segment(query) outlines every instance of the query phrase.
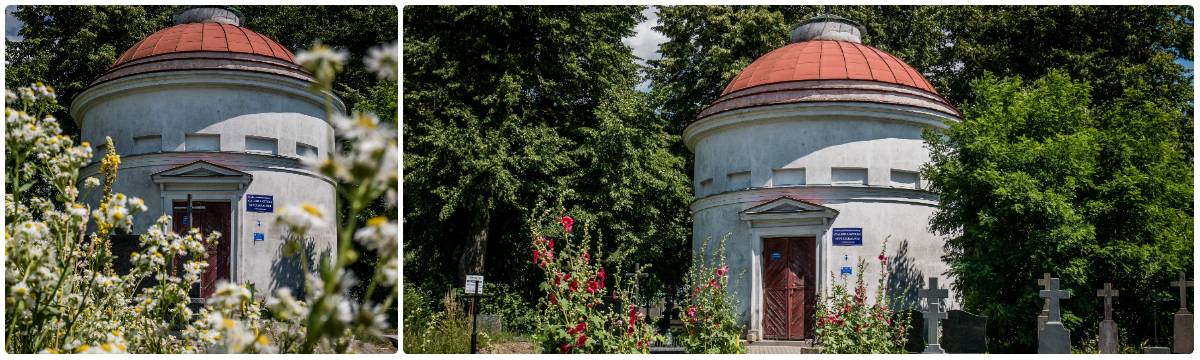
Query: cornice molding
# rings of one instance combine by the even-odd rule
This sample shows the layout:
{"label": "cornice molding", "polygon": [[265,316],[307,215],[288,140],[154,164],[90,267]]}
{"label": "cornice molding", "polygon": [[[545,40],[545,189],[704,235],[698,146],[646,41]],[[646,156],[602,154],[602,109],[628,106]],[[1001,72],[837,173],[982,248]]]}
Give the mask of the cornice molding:
{"label": "cornice molding", "polygon": [[734,204],[743,204],[743,210],[783,196],[790,197],[825,206],[831,203],[860,202],[892,202],[935,207],[939,204],[937,196],[929,191],[903,188],[864,186],[799,185],[794,186],[751,188],[724,192],[695,199],[689,206],[693,214],[711,208]]}

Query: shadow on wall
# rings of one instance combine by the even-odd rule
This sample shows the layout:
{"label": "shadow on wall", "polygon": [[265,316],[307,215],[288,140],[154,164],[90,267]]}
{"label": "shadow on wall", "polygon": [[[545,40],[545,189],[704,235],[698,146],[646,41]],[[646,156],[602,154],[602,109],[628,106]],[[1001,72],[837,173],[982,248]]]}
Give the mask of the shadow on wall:
{"label": "shadow on wall", "polygon": [[[888,306],[894,309],[922,309],[922,302],[918,295],[918,290],[926,287],[926,280],[923,272],[915,268],[915,260],[909,256],[909,240],[901,240],[894,256],[888,259],[888,269],[891,273],[886,281],[887,295],[895,300]],[[938,287],[945,287],[940,283]]]}
{"label": "shadow on wall", "polygon": [[[299,300],[305,300],[306,294],[304,287],[304,277],[300,255],[284,256],[283,249],[290,234],[282,237],[277,252],[277,256],[270,267],[271,275],[271,282],[268,289],[277,289],[285,287],[292,289],[292,296]],[[315,251],[315,242],[313,237],[306,237],[304,241],[305,253],[308,259],[308,266],[311,272],[315,273],[319,263],[315,260],[319,258]],[[329,254],[327,249],[321,256]]]}

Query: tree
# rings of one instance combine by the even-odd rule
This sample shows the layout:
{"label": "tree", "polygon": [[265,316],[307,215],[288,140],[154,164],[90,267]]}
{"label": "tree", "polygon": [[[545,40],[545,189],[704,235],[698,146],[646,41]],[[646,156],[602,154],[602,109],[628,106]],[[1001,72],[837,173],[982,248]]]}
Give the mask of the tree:
{"label": "tree", "polygon": [[527,225],[531,209],[540,201],[550,201],[565,193],[566,203],[580,220],[597,225],[607,264],[630,260],[654,263],[679,274],[655,274],[669,281],[682,279],[683,260],[676,252],[685,250],[690,233],[686,206],[691,200],[690,187],[680,170],[684,161],[667,150],[672,143],[679,142],[647,104],[646,95],[633,90],[640,80],[631,50],[620,42],[642,18],[638,6],[597,7],[489,6],[411,6],[405,8],[403,96],[404,166],[404,220],[405,278],[434,288],[459,287],[465,274],[486,274],[491,281],[512,283],[531,299],[539,282],[526,254],[533,254]]}
{"label": "tree", "polygon": [[1036,317],[1042,307],[1037,281],[1045,271],[1061,279],[1061,288],[1073,290],[1074,296],[1063,304],[1064,325],[1082,331],[1103,319],[1103,301],[1089,293],[1109,281],[1122,292],[1113,317],[1133,336],[1123,338],[1126,344],[1140,343],[1153,315],[1139,298],[1167,295],[1166,284],[1193,264],[1192,165],[1181,145],[1177,109],[1155,103],[1148,94],[1131,88],[1107,105],[1093,102],[1094,89],[1087,83],[1073,81],[1065,73],[1053,71],[1028,85],[1018,78],[998,78],[989,74],[972,84],[975,100],[964,106],[965,119],[943,131],[926,130],[924,137],[932,152],[932,161],[922,169],[922,176],[930,180],[930,190],[940,195],[939,210],[931,221],[932,230],[948,237],[943,260],[948,262],[965,310],[989,316],[989,341],[999,352],[1031,352],[1037,350]]}

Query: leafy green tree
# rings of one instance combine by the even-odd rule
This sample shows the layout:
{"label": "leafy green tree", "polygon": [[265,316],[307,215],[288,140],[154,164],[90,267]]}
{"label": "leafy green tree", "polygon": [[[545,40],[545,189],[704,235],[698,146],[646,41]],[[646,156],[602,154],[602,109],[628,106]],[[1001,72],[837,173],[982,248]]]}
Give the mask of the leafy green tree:
{"label": "leafy green tree", "polygon": [[686,176],[681,173],[683,159],[669,152],[669,145],[679,142],[648,104],[646,95],[633,89],[641,80],[631,50],[620,42],[642,18],[640,6],[410,6],[404,9],[404,276],[428,287],[461,287],[463,274],[487,274],[489,281],[512,283],[531,299],[540,280],[527,255],[533,253],[527,226],[532,206],[573,189],[565,203],[580,221],[596,224],[607,264],[653,263],[663,271],[654,276],[679,282],[690,232],[687,204],[692,200]]}
{"label": "leafy green tree", "polygon": [[1028,84],[1017,78],[999,78],[989,74],[972,84],[973,101],[964,106],[965,119],[943,131],[926,130],[924,137],[932,153],[932,162],[923,167],[922,176],[930,180],[930,190],[940,195],[939,210],[931,221],[932,230],[948,237],[943,260],[948,262],[965,310],[989,316],[988,343],[998,352],[1034,352],[1037,347],[1036,319],[1043,305],[1036,280],[1046,271],[1061,279],[1061,287],[1073,291],[1073,298],[1063,302],[1064,325],[1082,335],[1103,318],[1103,300],[1090,294],[1108,281],[1121,291],[1113,318],[1134,337],[1123,339],[1127,345],[1140,343],[1148,334],[1151,316],[1165,317],[1169,310],[1155,315],[1141,298],[1173,295],[1165,287],[1181,271],[1191,271],[1193,260],[1193,166],[1182,145],[1178,109],[1156,103],[1146,92],[1131,89],[1109,103],[1093,103],[1094,89],[1086,82],[1076,82],[1063,72],[1050,71],[1047,76]]}

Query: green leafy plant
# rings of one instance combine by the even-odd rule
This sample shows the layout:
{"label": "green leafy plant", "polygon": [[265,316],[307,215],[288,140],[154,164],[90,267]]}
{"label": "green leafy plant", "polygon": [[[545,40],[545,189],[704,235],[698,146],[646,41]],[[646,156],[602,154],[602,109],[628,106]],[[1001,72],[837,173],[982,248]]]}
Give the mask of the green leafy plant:
{"label": "green leafy plant", "polygon": [[[745,348],[740,341],[741,326],[736,325],[736,310],[740,302],[736,299],[736,291],[730,293],[728,284],[729,278],[728,274],[729,266],[725,264],[725,242],[731,234],[727,234],[710,260],[706,262],[707,248],[710,238],[705,241],[700,251],[693,254],[692,265],[687,274],[686,285],[691,296],[688,309],[680,311],[679,317],[684,323],[683,334],[680,338],[680,342],[689,354],[745,354]],[[744,271],[739,276],[739,281]]]}
{"label": "green leafy plant", "polygon": [[[583,234],[581,241],[573,242],[572,230],[576,221],[561,209],[555,217],[552,209],[534,211],[532,218],[535,222],[530,224],[534,249],[534,262],[544,273],[546,280],[539,286],[548,296],[538,299],[541,312],[535,337],[545,353],[648,353],[650,342],[664,340],[648,322],[646,315],[638,311],[636,305],[629,305],[634,295],[629,289],[638,290],[627,279],[625,288],[617,275],[606,273],[599,263],[599,252],[594,255],[590,253],[588,227],[581,221],[579,233]],[[605,284],[608,274],[614,278],[613,296],[627,305],[614,310],[602,304],[601,297],[609,291]],[[562,209],[560,196],[557,208]],[[535,209],[543,207],[540,203]]]}
{"label": "green leafy plant", "polygon": [[[900,300],[889,296],[885,282],[890,272],[887,268],[886,247],[888,239],[885,238],[879,257],[880,271],[873,303],[869,301],[864,280],[868,264],[865,259],[859,258],[857,269],[857,279],[851,295],[844,277],[841,284],[834,283],[828,299],[819,299],[815,320],[816,343],[822,347],[824,353],[837,354],[852,354],[905,353],[904,344],[907,332],[911,329],[911,318],[907,312],[894,313],[895,308],[889,311],[887,304],[897,304]],[[837,278],[832,272],[830,278]]]}

